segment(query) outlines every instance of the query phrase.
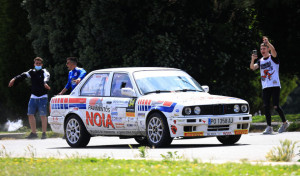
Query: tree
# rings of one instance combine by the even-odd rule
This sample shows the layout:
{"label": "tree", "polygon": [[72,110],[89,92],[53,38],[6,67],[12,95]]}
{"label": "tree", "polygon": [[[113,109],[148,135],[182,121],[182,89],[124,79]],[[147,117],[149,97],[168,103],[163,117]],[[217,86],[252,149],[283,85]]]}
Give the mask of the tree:
{"label": "tree", "polygon": [[27,110],[28,98],[30,94],[30,88],[28,83],[24,82],[21,84],[10,89],[8,89],[8,82],[15,76],[27,70],[26,69],[32,68],[34,56],[32,51],[31,42],[26,36],[30,28],[27,19],[27,13],[22,9],[20,5],[23,0],[0,0],[0,45],[0,112],[1,116],[0,120],[0,124],[7,121],[7,119],[13,120],[25,115]]}

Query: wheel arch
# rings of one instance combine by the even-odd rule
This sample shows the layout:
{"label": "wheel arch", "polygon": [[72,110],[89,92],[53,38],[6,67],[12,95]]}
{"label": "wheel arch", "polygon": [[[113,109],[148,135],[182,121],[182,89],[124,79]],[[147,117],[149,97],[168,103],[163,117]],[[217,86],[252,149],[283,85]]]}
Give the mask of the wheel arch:
{"label": "wheel arch", "polygon": [[87,130],[86,126],[83,120],[78,114],[74,113],[70,113],[66,115],[64,119],[64,123],[63,128],[64,126],[64,132],[66,130],[65,127],[66,127],[66,123],[69,117],[73,115],[77,116],[81,121],[82,122],[84,126],[86,131],[89,133]]}
{"label": "wheel arch", "polygon": [[162,116],[163,114],[163,116],[166,120],[168,124],[168,120],[165,114],[159,110],[155,109],[154,109],[152,110],[148,113],[146,119],[145,120],[146,126],[148,121],[148,120],[151,115],[155,113],[160,113]]}

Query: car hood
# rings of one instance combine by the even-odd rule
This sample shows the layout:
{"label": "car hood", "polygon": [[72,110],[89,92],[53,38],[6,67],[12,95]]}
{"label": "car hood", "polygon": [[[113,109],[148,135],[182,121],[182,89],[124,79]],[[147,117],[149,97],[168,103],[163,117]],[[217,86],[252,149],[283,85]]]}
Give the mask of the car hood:
{"label": "car hood", "polygon": [[165,93],[149,94],[145,96],[143,96],[143,99],[149,99],[153,101],[168,101],[183,105],[184,106],[200,105],[213,104],[233,104],[235,103],[240,104],[238,103],[248,104],[246,101],[238,98],[230,97],[226,96],[212,95],[208,93],[200,92],[179,92],[177,93]]}

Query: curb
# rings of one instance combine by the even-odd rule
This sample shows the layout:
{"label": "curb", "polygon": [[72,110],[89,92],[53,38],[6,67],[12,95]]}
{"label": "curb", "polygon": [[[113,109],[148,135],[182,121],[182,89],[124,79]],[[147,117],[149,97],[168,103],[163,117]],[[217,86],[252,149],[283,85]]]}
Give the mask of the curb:
{"label": "curb", "polygon": [[[26,133],[0,133],[0,140],[5,139],[24,139]],[[250,124],[250,128],[249,132],[256,132],[265,130],[265,129],[267,125],[265,121],[264,123],[252,123]],[[272,122],[272,127],[277,127],[283,123],[281,122]],[[291,125],[294,122],[290,122]],[[296,122],[294,123],[299,123],[300,125],[300,122]]]}
{"label": "curb", "polygon": [[5,139],[3,138],[10,139],[24,139],[24,137],[25,133],[1,133],[0,136],[0,140]]}
{"label": "curb", "polygon": [[[267,123],[265,122],[261,123],[251,123],[250,126],[250,130],[249,130],[250,132],[255,131],[264,131],[267,126]],[[283,122],[272,122],[271,125],[274,129],[274,127],[279,127],[282,123]],[[290,122],[289,121],[290,125],[294,123],[299,124],[300,124],[300,122]]]}

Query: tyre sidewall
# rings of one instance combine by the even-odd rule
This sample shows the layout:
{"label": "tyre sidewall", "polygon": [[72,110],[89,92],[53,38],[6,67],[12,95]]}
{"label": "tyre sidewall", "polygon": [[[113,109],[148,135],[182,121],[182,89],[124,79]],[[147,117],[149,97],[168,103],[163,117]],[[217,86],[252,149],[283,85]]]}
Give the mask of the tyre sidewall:
{"label": "tyre sidewall", "polygon": [[65,136],[66,134],[67,136],[66,129],[67,125],[71,119],[75,119],[79,124],[80,132],[79,140],[75,143],[71,143],[68,139],[68,137],[66,136],[66,140],[69,146],[76,148],[83,147],[87,147],[85,146],[89,143],[90,139],[90,135],[87,131],[81,119],[76,115],[71,115],[66,121],[64,131],[65,129]]}
{"label": "tyre sidewall", "polygon": [[[173,138],[170,137],[170,134],[167,121],[166,118],[161,114],[156,112],[151,115],[150,116],[147,120],[146,131],[146,136],[148,143],[150,147],[164,147],[170,145],[173,139]],[[148,135],[148,127],[150,120],[154,117],[156,117],[161,121],[163,129],[163,133],[160,141],[156,143],[153,143],[150,139]]]}
{"label": "tyre sidewall", "polygon": [[229,136],[218,136],[217,138],[222,144],[227,145],[232,145],[239,141],[241,137],[241,135],[231,135]]}

